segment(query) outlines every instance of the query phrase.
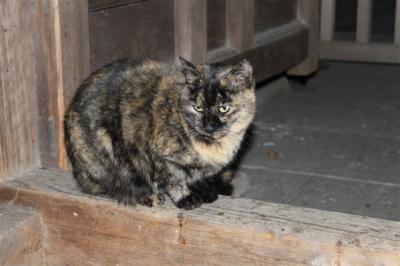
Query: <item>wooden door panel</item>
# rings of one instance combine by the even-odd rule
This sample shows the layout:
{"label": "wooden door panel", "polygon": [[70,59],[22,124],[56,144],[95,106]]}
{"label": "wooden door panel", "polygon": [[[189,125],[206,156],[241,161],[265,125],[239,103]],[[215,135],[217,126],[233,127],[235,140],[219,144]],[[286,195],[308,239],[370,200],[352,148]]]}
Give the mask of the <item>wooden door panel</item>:
{"label": "wooden door panel", "polygon": [[226,0],[208,0],[207,3],[207,50],[211,50],[223,47],[226,45],[226,35],[227,37],[226,28]]}
{"label": "wooden door panel", "polygon": [[255,19],[254,21],[255,33],[259,33],[264,31],[290,22],[296,19],[297,2],[293,0],[278,0],[280,1],[272,0],[255,0]]}

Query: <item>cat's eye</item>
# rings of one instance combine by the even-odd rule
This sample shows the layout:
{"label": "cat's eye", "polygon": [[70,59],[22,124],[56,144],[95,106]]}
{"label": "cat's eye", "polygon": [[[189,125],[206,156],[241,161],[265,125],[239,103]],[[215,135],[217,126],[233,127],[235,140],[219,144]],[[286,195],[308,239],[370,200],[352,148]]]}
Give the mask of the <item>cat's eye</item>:
{"label": "cat's eye", "polygon": [[203,108],[202,107],[198,105],[194,105],[193,107],[195,111],[199,112],[203,112]]}
{"label": "cat's eye", "polygon": [[225,105],[223,105],[219,107],[219,111],[222,113],[226,113],[230,110],[230,106],[228,105],[223,106]]}

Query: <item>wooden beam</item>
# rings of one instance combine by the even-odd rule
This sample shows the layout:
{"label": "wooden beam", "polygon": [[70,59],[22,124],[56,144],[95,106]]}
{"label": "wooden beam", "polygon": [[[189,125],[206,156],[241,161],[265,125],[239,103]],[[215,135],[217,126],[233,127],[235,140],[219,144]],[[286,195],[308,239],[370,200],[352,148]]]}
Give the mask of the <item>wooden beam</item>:
{"label": "wooden beam", "polygon": [[222,197],[214,203],[191,211],[181,211],[167,202],[164,206],[151,208],[141,206],[131,207],[122,206],[109,199],[84,195],[80,192],[71,176],[58,170],[47,169],[29,173],[13,181],[8,181],[0,185],[0,201],[12,202],[13,204],[33,207],[39,211],[45,229],[44,238],[48,265],[85,265],[89,264],[102,265],[187,265],[209,264],[216,265],[372,265],[398,265],[400,258],[400,222],[377,219],[244,199],[234,199]]}
{"label": "wooden beam", "polygon": [[208,54],[208,62],[222,62],[230,64],[235,64],[240,60],[247,58],[253,65],[255,78],[259,81],[269,78],[286,70],[301,62],[307,57],[307,27],[303,24],[297,21],[296,21],[268,30],[256,35],[254,39],[254,45],[251,49],[241,52],[232,48],[224,48],[213,51]]}
{"label": "wooden beam", "polygon": [[298,13],[297,15],[299,20],[307,26],[308,30],[308,41],[307,58],[301,63],[288,71],[288,75],[307,76],[318,70],[319,55],[320,35],[320,1],[310,0],[298,0]]}
{"label": "wooden beam", "polygon": [[181,56],[190,61],[196,63],[205,63],[207,54],[207,4],[207,0],[175,0],[176,20],[176,35],[177,55]]}
{"label": "wooden beam", "polygon": [[27,208],[23,208],[9,204],[0,204],[0,265],[45,265],[44,260],[42,236],[43,231],[40,222],[39,217],[34,210]]}
{"label": "wooden beam", "polygon": [[228,46],[242,51],[249,49],[253,45],[254,29],[254,7],[255,3],[254,0],[231,0],[227,2],[227,40]]}
{"label": "wooden beam", "polygon": [[394,43],[395,45],[400,46],[400,0],[396,0],[395,17],[395,24],[394,39]]}
{"label": "wooden beam", "polygon": [[90,71],[89,50],[88,8],[87,0],[80,1],[70,0],[52,0],[49,5],[54,16],[54,49],[55,53],[54,60],[54,64],[57,75],[56,85],[51,100],[55,103],[50,111],[54,118],[55,131],[54,135],[57,135],[57,142],[58,166],[66,170],[68,166],[68,162],[64,145],[63,118],[65,110],[76,90],[82,81],[88,76]]}
{"label": "wooden beam", "polygon": [[321,0],[321,40],[326,41],[332,41],[334,37],[335,22],[336,6],[336,0]]}
{"label": "wooden beam", "polygon": [[320,48],[320,55],[321,59],[341,60],[346,61],[368,62],[379,63],[383,63],[400,64],[400,47],[390,44],[374,43],[370,43],[367,45],[360,44],[352,42],[337,41],[333,42],[326,42],[322,41]]}
{"label": "wooden beam", "polygon": [[371,31],[372,15],[372,7],[373,1],[371,0],[358,0],[357,9],[357,14],[356,35],[356,41],[359,43],[368,43],[370,40]]}

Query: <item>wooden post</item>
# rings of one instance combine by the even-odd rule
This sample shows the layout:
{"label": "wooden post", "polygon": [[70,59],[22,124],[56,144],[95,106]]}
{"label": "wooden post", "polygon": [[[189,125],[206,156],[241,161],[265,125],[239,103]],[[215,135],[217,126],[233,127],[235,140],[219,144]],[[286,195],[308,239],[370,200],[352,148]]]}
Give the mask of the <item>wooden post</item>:
{"label": "wooden post", "polygon": [[298,0],[298,19],[303,23],[307,25],[308,31],[308,39],[307,58],[300,64],[289,70],[288,75],[305,76],[310,75],[318,69],[319,56],[320,36],[320,1],[312,0]]}
{"label": "wooden post", "polygon": [[335,20],[336,6],[336,1],[334,0],[321,0],[321,40],[326,41],[332,41],[334,37]]}
{"label": "wooden post", "polygon": [[394,40],[394,44],[398,46],[400,46],[400,0],[396,0],[395,15],[395,23]]}
{"label": "wooden post", "polygon": [[57,75],[56,93],[52,94],[53,98],[49,99],[57,104],[52,105],[53,110],[49,112],[54,115],[55,136],[57,136],[57,142],[58,166],[65,170],[68,166],[68,162],[64,145],[63,118],[65,109],[76,90],[80,84],[89,74],[90,69],[89,52],[88,8],[87,0],[82,1],[66,0],[52,0],[50,5],[54,16],[54,51],[55,49],[54,65]]}
{"label": "wooden post", "polygon": [[356,41],[359,43],[368,43],[370,40],[371,23],[372,19],[372,0],[358,0],[357,9],[357,15],[356,36]]}
{"label": "wooden post", "polygon": [[177,38],[176,42],[177,46],[177,55],[181,56],[190,61],[196,63],[205,63],[207,56],[207,11],[207,0],[176,0],[175,4],[176,16],[176,24]]}
{"label": "wooden post", "polygon": [[249,49],[253,45],[254,25],[254,6],[255,4],[254,0],[231,0],[227,2],[227,41],[229,46],[242,51]]}

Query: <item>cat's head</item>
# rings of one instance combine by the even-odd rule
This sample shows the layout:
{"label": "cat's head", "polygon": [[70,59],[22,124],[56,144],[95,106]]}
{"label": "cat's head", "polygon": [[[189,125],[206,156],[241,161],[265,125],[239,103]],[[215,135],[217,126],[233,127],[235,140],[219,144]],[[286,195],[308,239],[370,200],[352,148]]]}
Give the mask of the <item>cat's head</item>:
{"label": "cat's head", "polygon": [[185,83],[181,99],[182,112],[191,134],[206,142],[210,142],[232,133],[244,132],[252,121],[255,113],[255,82],[250,63],[246,60],[241,61],[236,65],[208,64],[200,65],[195,65],[180,57],[181,65],[181,70],[185,78]]}

